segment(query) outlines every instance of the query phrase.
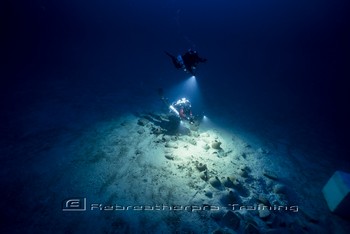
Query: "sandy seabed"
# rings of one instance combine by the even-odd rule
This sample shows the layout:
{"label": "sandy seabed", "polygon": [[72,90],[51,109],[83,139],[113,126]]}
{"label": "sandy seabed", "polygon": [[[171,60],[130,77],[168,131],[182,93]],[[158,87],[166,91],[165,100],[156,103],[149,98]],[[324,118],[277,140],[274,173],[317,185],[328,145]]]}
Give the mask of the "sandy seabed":
{"label": "sandy seabed", "polygon": [[191,126],[186,123],[180,124],[179,129],[169,136],[166,128],[170,123],[167,115],[145,114],[123,115],[118,119],[99,124],[83,134],[69,145],[67,149],[71,154],[65,156],[69,162],[61,165],[56,184],[49,187],[56,196],[56,204],[71,198],[86,198],[86,212],[63,212],[57,215],[59,220],[57,228],[62,228],[65,219],[74,218],[68,222],[76,224],[66,226],[66,230],[72,231],[93,230],[97,232],[118,233],[122,232],[145,233],[237,233],[328,233],[336,230],[337,233],[346,233],[348,223],[329,212],[317,182],[310,183],[309,172],[303,160],[292,156],[298,152],[292,152],[283,142],[272,149],[247,136],[228,128],[224,129],[208,120],[203,122],[198,126]]}
{"label": "sandy seabed", "polygon": [[[349,229],[349,222],[329,212],[321,191],[327,175],[322,168],[322,164],[310,164],[302,152],[295,150],[283,140],[273,144],[267,144],[241,131],[222,126],[207,119],[198,125],[180,124],[177,128],[168,115],[160,114],[139,113],[122,115],[116,119],[107,120],[89,128],[72,134],[60,130],[60,138],[55,137],[55,133],[45,133],[31,149],[34,156],[20,165],[21,173],[14,177],[16,188],[10,189],[5,194],[8,199],[14,196],[23,201],[17,206],[24,208],[22,212],[10,211],[8,215],[16,217],[15,221],[22,224],[15,227],[9,225],[7,230],[75,233],[80,232],[111,233],[347,233]],[[53,147],[45,147],[44,142],[54,142]],[[83,209],[79,211],[71,211],[72,208]]]}

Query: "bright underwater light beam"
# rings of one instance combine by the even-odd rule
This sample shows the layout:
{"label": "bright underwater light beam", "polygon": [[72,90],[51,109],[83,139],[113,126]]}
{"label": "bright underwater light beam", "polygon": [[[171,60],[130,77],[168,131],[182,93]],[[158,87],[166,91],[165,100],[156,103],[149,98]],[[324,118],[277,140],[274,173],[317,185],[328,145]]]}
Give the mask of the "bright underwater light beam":
{"label": "bright underwater light beam", "polygon": [[187,79],[183,81],[172,89],[171,92],[171,94],[175,93],[173,94],[175,95],[170,95],[178,99],[179,98],[185,97],[189,99],[192,102],[200,96],[200,92],[198,86],[195,76],[192,76]]}
{"label": "bright underwater light beam", "polygon": [[205,115],[204,114],[200,120],[201,126],[205,128],[210,128],[214,125],[212,121]]}
{"label": "bright underwater light beam", "polygon": [[195,77],[196,76],[192,76],[186,80],[184,84],[184,86],[187,90],[187,91],[191,92],[197,90],[198,88],[197,81]]}
{"label": "bright underwater light beam", "polygon": [[208,117],[205,115],[203,115],[202,120],[202,122],[209,122],[210,121]]}

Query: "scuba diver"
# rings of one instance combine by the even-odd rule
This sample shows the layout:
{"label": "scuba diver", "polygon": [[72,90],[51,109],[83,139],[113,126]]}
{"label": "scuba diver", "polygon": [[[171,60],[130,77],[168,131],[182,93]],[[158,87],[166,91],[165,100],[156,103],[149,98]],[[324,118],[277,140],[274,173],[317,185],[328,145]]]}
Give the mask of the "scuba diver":
{"label": "scuba diver", "polygon": [[183,69],[184,71],[189,73],[193,75],[194,77],[195,73],[195,70],[197,66],[199,63],[203,63],[207,61],[207,59],[199,57],[197,51],[190,49],[184,54],[183,55],[179,55],[176,57],[166,51],[165,52],[172,60],[173,63],[177,69]]}
{"label": "scuba diver", "polygon": [[158,89],[158,92],[160,96],[162,101],[169,107],[170,112],[174,114],[181,120],[185,120],[189,122],[190,124],[194,124],[195,120],[193,114],[192,116],[191,104],[189,100],[185,98],[182,98],[175,102],[174,102],[171,104],[168,103],[168,99],[164,97],[162,89]]}
{"label": "scuba diver", "polygon": [[191,124],[195,123],[194,122],[194,118],[192,114],[191,105],[190,101],[185,98],[182,98],[175,102],[174,102],[169,106],[170,110],[171,111],[175,114],[182,120],[186,120]]}

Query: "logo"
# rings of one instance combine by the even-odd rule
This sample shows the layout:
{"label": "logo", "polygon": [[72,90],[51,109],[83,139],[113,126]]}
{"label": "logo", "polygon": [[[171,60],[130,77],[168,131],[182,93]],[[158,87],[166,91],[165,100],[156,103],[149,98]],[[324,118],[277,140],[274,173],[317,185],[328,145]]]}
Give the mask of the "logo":
{"label": "logo", "polygon": [[86,198],[71,198],[69,199],[65,199],[62,203],[62,211],[86,211]]}

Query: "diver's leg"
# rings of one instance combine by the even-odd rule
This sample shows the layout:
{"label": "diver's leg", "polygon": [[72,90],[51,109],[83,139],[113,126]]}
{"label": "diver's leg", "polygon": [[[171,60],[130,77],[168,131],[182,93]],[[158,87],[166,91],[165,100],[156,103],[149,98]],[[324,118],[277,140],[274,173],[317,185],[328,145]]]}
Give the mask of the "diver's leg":
{"label": "diver's leg", "polygon": [[165,52],[172,60],[172,61],[175,65],[178,64],[177,59],[176,57],[165,51]]}
{"label": "diver's leg", "polygon": [[180,65],[176,57],[172,55],[166,51],[164,52],[171,58],[173,63],[177,69],[181,68],[181,63]]}

